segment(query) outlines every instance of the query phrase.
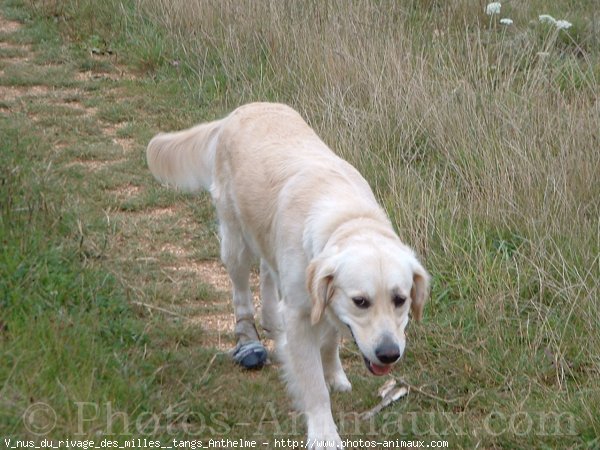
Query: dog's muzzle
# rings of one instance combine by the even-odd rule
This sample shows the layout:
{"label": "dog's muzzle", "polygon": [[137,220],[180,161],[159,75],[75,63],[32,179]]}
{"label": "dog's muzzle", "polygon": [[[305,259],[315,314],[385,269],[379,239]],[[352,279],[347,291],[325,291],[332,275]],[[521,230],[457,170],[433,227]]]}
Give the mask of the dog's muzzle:
{"label": "dog's muzzle", "polygon": [[[386,375],[390,373],[393,366],[392,364],[400,358],[400,350],[397,345],[386,338],[377,348],[375,352],[377,357],[382,364],[378,364],[373,362],[369,359],[360,351],[367,368],[373,375],[380,376]],[[345,324],[349,329],[356,345],[360,350],[352,329],[349,324]]]}

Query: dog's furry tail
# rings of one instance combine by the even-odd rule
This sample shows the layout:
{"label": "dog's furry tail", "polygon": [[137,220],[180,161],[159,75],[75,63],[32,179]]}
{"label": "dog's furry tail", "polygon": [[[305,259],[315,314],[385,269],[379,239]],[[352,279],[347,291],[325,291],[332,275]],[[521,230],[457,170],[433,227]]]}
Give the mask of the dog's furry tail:
{"label": "dog's furry tail", "polygon": [[215,154],[218,144],[221,120],[205,123],[186,130],[170,133],[162,133],[155,136],[148,145],[146,153],[148,165],[152,173],[158,181],[190,192],[201,190],[209,190],[212,184]]}

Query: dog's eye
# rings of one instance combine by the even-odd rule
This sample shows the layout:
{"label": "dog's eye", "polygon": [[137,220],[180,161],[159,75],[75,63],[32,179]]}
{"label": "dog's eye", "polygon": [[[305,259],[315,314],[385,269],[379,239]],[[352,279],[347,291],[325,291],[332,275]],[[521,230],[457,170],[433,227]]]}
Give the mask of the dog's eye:
{"label": "dog's eye", "polygon": [[352,300],[357,307],[361,309],[365,309],[368,308],[371,304],[370,302],[367,298],[363,297],[353,297]]}
{"label": "dog's eye", "polygon": [[406,301],[406,297],[405,297],[401,295],[394,295],[392,299],[395,307],[398,308],[404,305]]}

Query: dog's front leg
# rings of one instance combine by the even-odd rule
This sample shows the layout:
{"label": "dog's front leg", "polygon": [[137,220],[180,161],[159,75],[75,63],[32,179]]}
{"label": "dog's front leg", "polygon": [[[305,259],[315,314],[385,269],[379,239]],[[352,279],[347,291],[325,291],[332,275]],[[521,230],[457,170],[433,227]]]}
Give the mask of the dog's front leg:
{"label": "dog's front leg", "polygon": [[308,447],[316,450],[327,449],[343,449],[342,443],[332,416],[330,400],[322,365],[320,349],[320,342],[322,330],[320,325],[313,326],[310,322],[310,316],[304,311],[285,308],[286,334],[287,340],[285,349],[284,368],[289,388],[299,409],[305,414],[308,428]]}
{"label": "dog's front leg", "polygon": [[339,332],[332,326],[324,324],[328,329],[322,337],[321,350],[321,354],[326,382],[333,391],[338,391],[342,392],[351,390],[352,386],[345,373],[339,355],[339,345],[340,339]]}

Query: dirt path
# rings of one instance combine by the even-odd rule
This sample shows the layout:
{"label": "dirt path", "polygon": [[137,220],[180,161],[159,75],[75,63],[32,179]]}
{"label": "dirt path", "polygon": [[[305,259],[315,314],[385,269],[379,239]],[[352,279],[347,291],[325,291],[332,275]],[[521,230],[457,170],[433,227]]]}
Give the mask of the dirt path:
{"label": "dirt path", "polygon": [[[47,60],[34,45],[21,44],[17,37],[23,30],[22,24],[0,17],[0,116],[21,117],[26,126],[36,127],[51,145],[49,160],[65,174],[65,184],[74,174],[83,179],[84,186],[99,188],[68,192],[68,200],[82,205],[81,209],[104,219],[113,232],[92,234],[86,230],[87,215],[82,216],[82,242],[89,254],[101,254],[106,263],[134,294],[132,301],[150,315],[161,314],[179,319],[187,326],[197,327],[203,331],[202,345],[225,351],[232,347],[234,322],[230,300],[230,281],[214,250],[217,246],[216,235],[188,206],[192,199],[177,199],[169,206],[151,204],[153,196],[164,195],[147,171],[143,157],[146,142],[135,131],[144,124],[143,104],[121,119],[110,116],[113,109],[135,101],[134,96],[144,81],[128,68],[120,64],[113,55],[89,54],[91,70]],[[255,273],[252,278],[253,290],[257,291],[258,278]],[[208,257],[198,252],[205,247],[212,248]]]}

